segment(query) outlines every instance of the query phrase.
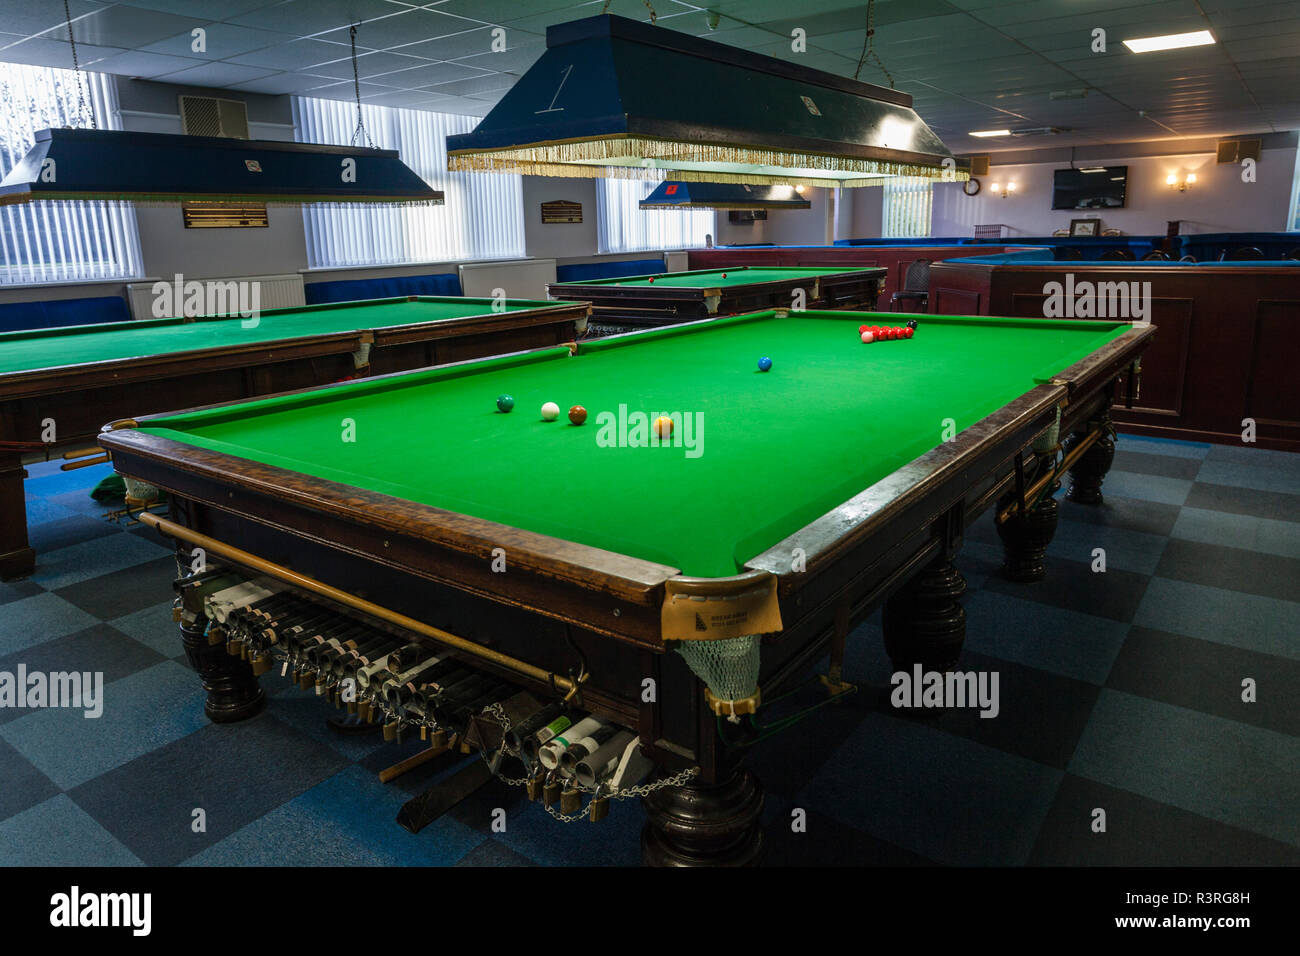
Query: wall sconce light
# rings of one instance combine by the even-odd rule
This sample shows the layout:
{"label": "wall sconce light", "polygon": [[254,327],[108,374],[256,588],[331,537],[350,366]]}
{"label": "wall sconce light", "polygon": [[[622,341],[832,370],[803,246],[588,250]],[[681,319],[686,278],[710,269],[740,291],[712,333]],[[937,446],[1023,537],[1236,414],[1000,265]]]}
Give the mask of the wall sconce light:
{"label": "wall sconce light", "polygon": [[1017,191],[1017,183],[1011,180],[1005,184],[994,183],[990,186],[993,192],[1003,198],[1007,198],[1008,195]]}
{"label": "wall sconce light", "polygon": [[1188,187],[1196,183],[1197,178],[1195,173],[1188,173],[1180,179],[1179,175],[1175,173],[1170,173],[1166,179],[1166,184],[1171,188],[1176,188],[1181,192],[1185,192]]}

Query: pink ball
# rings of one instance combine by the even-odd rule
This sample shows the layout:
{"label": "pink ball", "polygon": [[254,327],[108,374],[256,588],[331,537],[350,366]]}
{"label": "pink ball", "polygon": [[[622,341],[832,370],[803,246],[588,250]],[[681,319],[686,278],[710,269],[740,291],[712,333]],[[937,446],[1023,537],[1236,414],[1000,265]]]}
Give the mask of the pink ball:
{"label": "pink ball", "polygon": [[873,342],[875,337],[871,331],[865,331],[861,333],[861,342],[870,344],[869,343]]}

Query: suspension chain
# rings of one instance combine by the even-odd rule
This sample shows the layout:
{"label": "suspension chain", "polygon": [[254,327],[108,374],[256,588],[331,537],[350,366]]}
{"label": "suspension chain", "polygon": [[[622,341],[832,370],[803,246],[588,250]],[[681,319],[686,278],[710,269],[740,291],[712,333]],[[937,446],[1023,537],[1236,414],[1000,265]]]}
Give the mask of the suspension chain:
{"label": "suspension chain", "polygon": [[64,0],[65,17],[78,91],[80,112],[82,120],[89,119],[90,129],[97,129],[96,119],[88,104],[83,78],[79,65],[76,43],[73,33],[69,4],[69,0]]}
{"label": "suspension chain", "polygon": [[891,89],[895,87],[894,79],[874,49],[874,8],[875,0],[868,0],[867,13],[867,22],[863,48],[854,75],[855,80],[859,79],[861,71],[868,57],[872,59],[887,78]]}
{"label": "suspension chain", "polygon": [[354,23],[350,27],[351,60],[354,76],[354,89],[357,117],[357,125],[349,145],[357,145],[359,136],[364,136],[366,144],[373,149],[377,148],[371,139],[368,132],[365,128],[362,116],[362,107],[359,86],[359,74],[358,59],[356,49],[356,38],[357,28]]}

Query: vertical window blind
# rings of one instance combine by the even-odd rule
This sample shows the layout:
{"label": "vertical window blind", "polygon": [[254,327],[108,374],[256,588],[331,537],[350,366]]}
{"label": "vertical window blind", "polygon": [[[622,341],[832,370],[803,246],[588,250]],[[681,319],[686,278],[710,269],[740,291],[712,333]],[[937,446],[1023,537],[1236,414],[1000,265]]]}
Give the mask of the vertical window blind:
{"label": "vertical window blind", "polygon": [[[0,207],[0,285],[9,284],[81,281],[139,277],[143,274],[135,213],[130,204],[113,202],[37,202]],[[88,125],[89,118],[83,116],[75,71],[28,65],[0,63],[0,107],[6,120],[0,126],[0,176],[7,175],[34,144],[37,130]],[[83,73],[88,105],[101,129],[120,129],[113,78],[103,74]]]}
{"label": "vertical window blind", "polygon": [[884,183],[882,236],[888,238],[925,237],[930,233],[932,217],[932,183],[927,180],[907,177],[888,180]]}
{"label": "vertical window blind", "polygon": [[707,209],[674,210],[668,209],[641,210],[637,204],[660,184],[654,181],[605,178],[596,180],[598,248],[601,253],[614,253],[691,248],[705,245],[705,236],[714,231],[714,212]]}
{"label": "vertical window blind", "polygon": [[[315,268],[493,258],[522,257],[525,253],[521,176],[447,171],[445,136],[472,130],[478,120],[473,117],[369,105],[362,105],[363,124],[376,147],[399,150],[402,160],[432,187],[445,193],[445,206],[388,206],[380,204],[351,206],[303,206],[309,265]],[[295,135],[299,142],[345,145],[351,143],[356,124],[355,103],[304,97],[293,97]]]}

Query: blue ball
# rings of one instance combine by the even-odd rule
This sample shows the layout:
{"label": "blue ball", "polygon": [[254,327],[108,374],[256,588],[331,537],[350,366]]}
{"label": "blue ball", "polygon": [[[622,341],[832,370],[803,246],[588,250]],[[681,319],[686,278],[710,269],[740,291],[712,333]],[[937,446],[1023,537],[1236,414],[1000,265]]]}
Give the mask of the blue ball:
{"label": "blue ball", "polygon": [[515,402],[514,398],[508,394],[503,394],[497,397],[496,403],[499,410],[503,413],[508,413],[514,408]]}
{"label": "blue ball", "polygon": [[768,357],[763,357],[758,360],[758,367],[760,371],[765,372],[769,371],[772,366],[772,360]]}

